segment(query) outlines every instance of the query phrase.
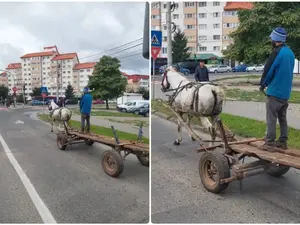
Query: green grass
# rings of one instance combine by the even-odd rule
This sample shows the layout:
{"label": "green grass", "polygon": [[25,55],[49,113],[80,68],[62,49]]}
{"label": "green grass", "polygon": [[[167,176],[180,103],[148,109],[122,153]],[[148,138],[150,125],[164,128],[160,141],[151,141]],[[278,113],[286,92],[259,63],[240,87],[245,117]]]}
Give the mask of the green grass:
{"label": "green grass", "polygon": [[138,126],[138,128],[141,124],[142,122],[143,126],[144,127],[148,127],[149,125],[150,124],[146,121],[138,120],[120,120],[108,118],[107,120],[112,122],[119,123],[129,124],[131,125]]}
{"label": "green grass", "polygon": [[[236,116],[224,113],[222,113],[220,117],[225,125],[234,133],[239,136],[249,138],[247,137],[262,138],[265,136],[266,126],[265,122],[255,120],[244,117]],[[300,149],[300,130],[289,127],[289,139],[288,143],[290,147]],[[169,110],[169,109],[165,107],[156,100],[152,100],[152,104],[151,106],[154,110],[165,114],[170,116],[174,114]],[[194,118],[190,124],[196,124],[200,125],[200,122]],[[277,136],[279,133],[279,126],[277,126]]]}
{"label": "green grass", "polygon": [[[131,113],[126,113],[114,111],[98,110],[92,110],[91,115],[91,116],[95,116],[110,117],[139,117],[141,116]],[[80,115],[80,111],[77,109],[72,111],[75,112],[73,113]]]}
{"label": "green grass", "polygon": [[218,81],[229,80],[234,79],[232,80],[238,79],[242,79],[240,78],[247,79],[256,79],[261,78],[261,75],[245,75],[243,76],[233,76],[218,78],[212,81],[215,81],[213,82]]}
{"label": "green grass", "polygon": [[[97,134],[110,137],[114,137],[113,133],[111,128],[104,127],[95,125],[91,125],[91,133]],[[137,134],[134,134],[116,130],[119,139],[130,140],[137,140]],[[38,118],[46,122],[50,122],[50,120],[49,115],[45,114],[38,114]],[[80,129],[81,125],[82,124],[78,121],[71,120],[71,127],[74,128]],[[148,143],[149,145],[149,139],[144,137],[143,138],[144,143]]]}
{"label": "green grass", "polygon": [[[232,89],[227,88],[226,91],[226,97],[238,101],[248,101],[263,102],[265,101],[265,97],[263,93],[258,90],[251,91],[251,90]],[[291,103],[300,103],[300,91],[292,91],[291,93],[291,97],[289,101]]]}

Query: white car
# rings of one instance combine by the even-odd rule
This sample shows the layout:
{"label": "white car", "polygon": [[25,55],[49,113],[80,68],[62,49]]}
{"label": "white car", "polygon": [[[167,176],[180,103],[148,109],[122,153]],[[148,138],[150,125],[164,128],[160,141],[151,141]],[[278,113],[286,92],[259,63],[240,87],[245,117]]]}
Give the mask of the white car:
{"label": "white car", "polygon": [[232,68],[228,66],[224,65],[215,65],[217,66],[212,66],[208,68],[208,71],[211,73],[218,73],[231,72],[232,70]]}
{"label": "white car", "polygon": [[257,72],[265,70],[264,69],[264,65],[260,64],[261,65],[256,65],[247,67],[246,70],[248,72],[252,72],[250,71],[256,72],[257,70]]}

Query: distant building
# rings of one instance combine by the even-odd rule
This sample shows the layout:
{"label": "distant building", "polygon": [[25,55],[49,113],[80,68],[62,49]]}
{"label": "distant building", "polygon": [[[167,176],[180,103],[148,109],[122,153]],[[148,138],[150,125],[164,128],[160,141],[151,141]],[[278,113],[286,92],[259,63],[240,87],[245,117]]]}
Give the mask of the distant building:
{"label": "distant building", "polygon": [[[73,69],[73,73],[74,85],[73,84],[74,91],[80,94],[84,87],[88,85],[90,75],[91,77],[96,63],[97,62],[89,62],[87,63],[79,63],[75,65]],[[76,85],[76,89],[75,87]]]}
{"label": "distant building", "polygon": [[137,74],[129,75],[125,73],[121,73],[127,78],[127,82],[126,91],[129,92],[136,92],[141,88],[145,88],[147,91],[149,88],[149,76],[147,75],[141,75]]}
{"label": "distant building", "polygon": [[9,88],[11,94],[13,93],[12,88],[15,86],[17,89],[17,93],[20,93],[22,89],[23,80],[22,75],[22,67],[21,63],[11,63],[7,66],[6,70],[8,73],[6,74],[7,84]]}
{"label": "distant building", "polygon": [[1,74],[0,72],[0,85],[4,85],[8,87],[8,77],[6,72],[2,72]]}

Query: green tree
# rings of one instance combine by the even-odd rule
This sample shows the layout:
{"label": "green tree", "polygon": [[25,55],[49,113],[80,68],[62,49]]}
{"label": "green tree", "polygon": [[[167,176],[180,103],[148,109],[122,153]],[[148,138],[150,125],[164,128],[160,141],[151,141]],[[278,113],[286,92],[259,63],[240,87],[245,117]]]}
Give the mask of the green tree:
{"label": "green tree", "polygon": [[174,36],[172,42],[172,55],[173,63],[178,63],[187,59],[190,57],[189,48],[190,47],[187,47],[188,40],[187,39],[184,32],[180,32],[182,31],[179,29],[174,33]]}
{"label": "green tree", "polygon": [[287,43],[295,54],[296,58],[300,58],[300,23],[299,25],[300,17],[300,2],[255,2],[252,10],[239,10],[238,15],[240,24],[236,31],[233,32],[229,35],[233,38],[233,42],[223,53],[226,58],[229,58],[247,63],[264,63],[268,57],[272,49],[271,42],[269,36],[274,28],[281,26],[285,28],[288,34]]}
{"label": "green tree", "polygon": [[16,101],[19,103],[23,103],[24,101],[23,94],[21,93],[16,96]]}
{"label": "green tree", "polygon": [[73,85],[68,84],[68,85],[65,91],[65,98],[68,99],[74,99],[75,97],[74,90],[72,86]]}
{"label": "green tree", "polygon": [[143,95],[143,99],[148,100],[149,100],[149,90],[146,89],[142,87],[138,89],[137,93],[142,94]]}
{"label": "green tree", "polygon": [[106,101],[106,109],[109,109],[108,101],[120,97],[125,92],[127,83],[127,79],[122,76],[120,69],[120,61],[116,58],[108,56],[103,56],[95,66],[92,77],[90,75],[88,86],[92,89],[92,93],[95,98],[99,98]]}
{"label": "green tree", "polygon": [[0,98],[5,99],[8,97],[9,91],[8,87],[7,87],[4,85],[0,85]]}
{"label": "green tree", "polygon": [[40,88],[36,87],[32,90],[32,94],[31,92],[30,95],[31,97],[36,96],[41,96],[41,93]]}

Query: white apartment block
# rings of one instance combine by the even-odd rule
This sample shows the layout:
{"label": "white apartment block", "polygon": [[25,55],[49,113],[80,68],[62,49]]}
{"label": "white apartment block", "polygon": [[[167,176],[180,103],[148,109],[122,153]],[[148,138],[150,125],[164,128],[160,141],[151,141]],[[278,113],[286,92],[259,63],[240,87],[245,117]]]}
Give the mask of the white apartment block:
{"label": "white apartment block", "polygon": [[22,89],[23,80],[22,75],[22,68],[21,63],[11,63],[7,66],[6,70],[7,72],[7,83],[10,93],[13,94],[12,88],[15,86],[17,89],[17,93],[21,93]]}
{"label": "white apartment block", "polygon": [[91,62],[89,63],[78,63],[73,69],[74,77],[78,78],[77,79],[76,82],[74,79],[74,83],[73,87],[74,89],[76,85],[77,92],[80,93],[83,89],[84,87],[88,85],[89,79],[89,78],[92,74],[93,73],[96,62]]}
{"label": "white apartment block", "polygon": [[[172,12],[171,19],[181,31],[183,31],[188,39],[188,45],[192,54],[200,54],[211,53],[222,58],[222,18],[224,7],[227,2],[176,2],[175,10]],[[166,2],[152,2],[151,25],[151,30],[161,30],[163,38],[162,47],[160,57],[167,57],[167,31],[166,20],[167,16],[166,9]]]}

